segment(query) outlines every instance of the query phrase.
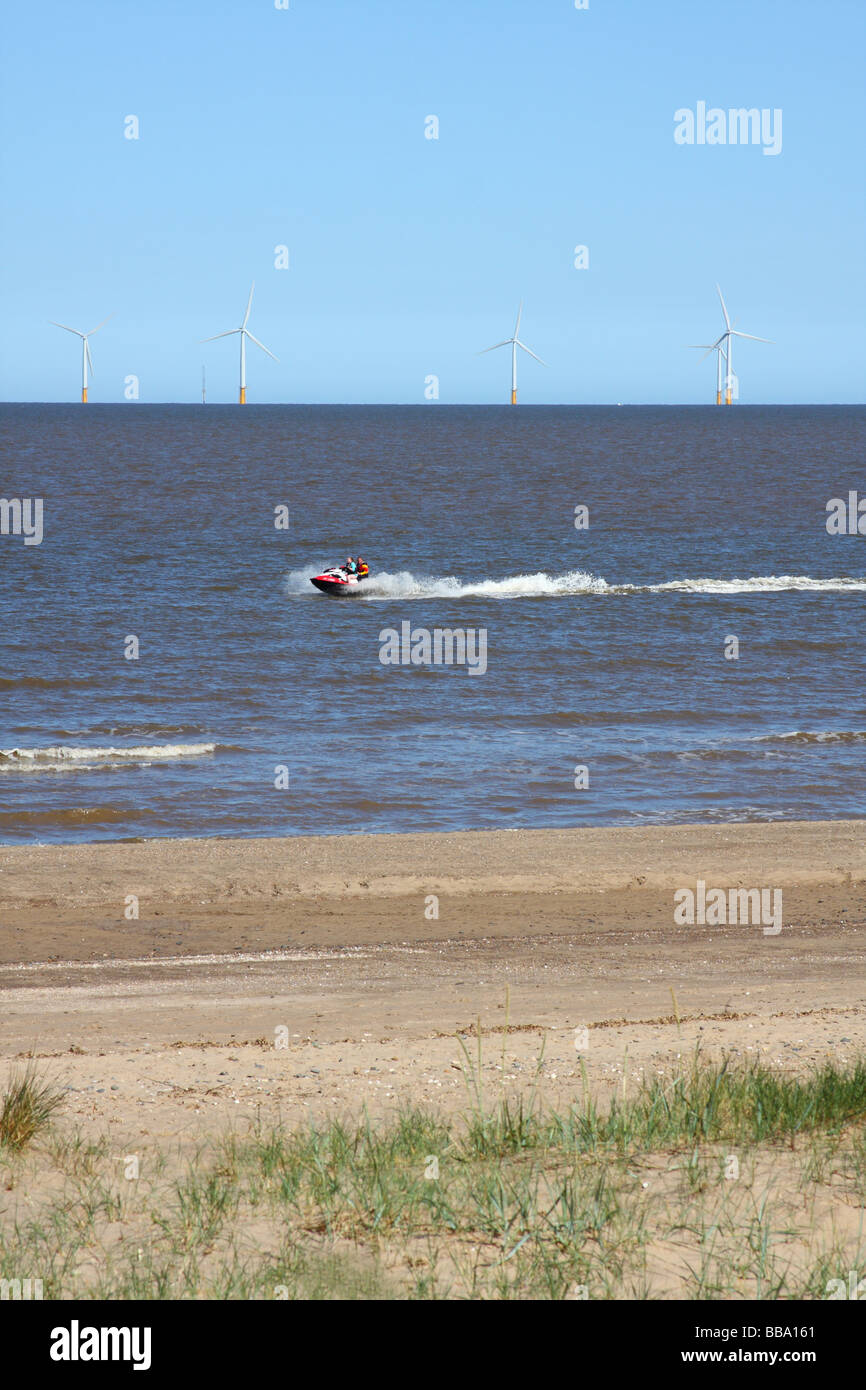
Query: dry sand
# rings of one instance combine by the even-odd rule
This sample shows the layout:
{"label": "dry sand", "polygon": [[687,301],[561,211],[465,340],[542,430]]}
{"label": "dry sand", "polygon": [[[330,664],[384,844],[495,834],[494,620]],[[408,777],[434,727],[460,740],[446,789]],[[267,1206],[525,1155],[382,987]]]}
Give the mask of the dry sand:
{"label": "dry sand", "polygon": [[[14,1058],[34,1053],[68,1094],[66,1120],[82,1133],[112,1133],[122,1154],[129,1142],[195,1141],[204,1132],[244,1125],[262,1111],[291,1120],[369,1110],[385,1114],[410,1101],[463,1108],[467,1096],[456,1035],[483,1021],[483,1078],[493,1097],[501,1086],[524,1089],[539,1070],[543,1097],[558,1104],[576,1094],[581,1059],[600,1092],[651,1069],[667,1069],[696,1045],[797,1070],[830,1055],[843,1059],[866,1049],[866,821],[247,840],[169,841],[0,849],[0,1081]],[[701,878],[710,886],[782,888],[783,931],[770,937],[757,926],[676,926],[672,894]],[[131,894],[138,899],[139,918],[127,919]]]}

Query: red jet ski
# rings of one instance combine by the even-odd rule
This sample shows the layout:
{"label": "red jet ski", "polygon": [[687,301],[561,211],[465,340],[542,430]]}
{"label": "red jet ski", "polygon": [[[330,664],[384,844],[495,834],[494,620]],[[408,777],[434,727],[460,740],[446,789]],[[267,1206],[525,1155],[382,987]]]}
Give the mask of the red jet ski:
{"label": "red jet ski", "polygon": [[359,585],[369,578],[369,571],[362,574],[350,573],[343,567],[331,567],[309,580],[319,591],[337,597],[350,596],[357,593]]}

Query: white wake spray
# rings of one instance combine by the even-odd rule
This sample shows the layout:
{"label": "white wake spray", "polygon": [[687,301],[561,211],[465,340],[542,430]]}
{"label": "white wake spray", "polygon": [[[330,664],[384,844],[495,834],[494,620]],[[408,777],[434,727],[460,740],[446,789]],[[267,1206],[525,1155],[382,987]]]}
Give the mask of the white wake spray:
{"label": "white wake spray", "polygon": [[[485,598],[494,599],[564,597],[570,596],[676,592],[714,595],[792,591],[866,591],[866,577],[840,577],[825,579],[788,575],[725,579],[717,578],[682,579],[647,585],[609,584],[605,579],[576,568],[558,576],[540,572],[497,579],[463,581],[453,576],[418,576],[409,571],[375,573],[351,592],[351,599],[359,601],[391,601],[395,600]],[[316,568],[290,571],[285,580],[285,592],[292,597],[321,597],[310,583],[310,575],[321,572]]]}
{"label": "white wake spray", "polygon": [[642,586],[646,592],[688,592],[712,594],[729,594],[795,591],[866,591],[866,578],[838,577],[827,579],[817,579],[807,576],[782,575],[745,578],[723,579],[702,578],[671,581],[656,585]]}

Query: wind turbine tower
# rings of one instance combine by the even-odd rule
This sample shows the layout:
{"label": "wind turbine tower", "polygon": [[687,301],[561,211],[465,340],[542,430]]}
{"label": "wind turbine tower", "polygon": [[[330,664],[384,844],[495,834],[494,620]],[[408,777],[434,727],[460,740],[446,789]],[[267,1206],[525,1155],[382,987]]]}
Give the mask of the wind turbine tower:
{"label": "wind turbine tower", "polygon": [[244,405],[246,401],[246,339],[248,338],[277,363],[278,359],[246,327],[249,318],[254,288],[253,282],[242,323],[238,328],[215,335],[202,341],[207,342],[236,334],[240,335],[240,367],[239,404]]}
{"label": "wind turbine tower", "polygon": [[82,374],[81,403],[88,403],[88,367],[91,375],[94,375],[92,359],[89,347],[88,339],[106,324],[113,315],[109,316],[89,332],[85,333],[54,321],[50,321],[53,326],[57,326],[81,338],[82,342]]}
{"label": "wind turbine tower", "polygon": [[714,348],[723,345],[726,361],[724,404],[732,405],[733,389],[735,380],[732,362],[732,341],[734,336],[767,343],[771,341],[735,329],[732,324],[718,283],[717,290],[725,321],[725,330],[713,345]]}
{"label": "wind turbine tower", "polygon": [[511,345],[512,367],[511,392],[510,405],[517,405],[517,351],[518,347],[527,353],[542,365],[547,365],[518,338],[522,312],[523,302],[520,301],[515,329],[512,337],[483,350],[477,355],[481,355],[507,345]]}
{"label": "wind turbine tower", "polygon": [[714,344],[691,345],[697,348],[705,349],[703,361],[711,352],[715,351],[717,355],[717,374],[716,405],[722,404],[722,360],[726,358],[726,353],[720,341]]}

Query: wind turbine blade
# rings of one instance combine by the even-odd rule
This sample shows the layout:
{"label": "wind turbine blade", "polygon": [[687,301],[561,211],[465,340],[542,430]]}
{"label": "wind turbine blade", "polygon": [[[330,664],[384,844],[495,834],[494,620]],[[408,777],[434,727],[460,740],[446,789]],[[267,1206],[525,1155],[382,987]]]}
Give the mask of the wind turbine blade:
{"label": "wind turbine blade", "polygon": [[78,336],[85,337],[85,335],[79,331],[54,321],[49,321],[53,326],[57,326]]}
{"label": "wind turbine blade", "polygon": [[701,360],[702,362],[712,351],[720,349],[725,337],[724,333],[713,344],[707,345],[689,345],[698,349],[702,348],[706,349],[704,356]]}
{"label": "wind turbine blade", "polygon": [[94,329],[90,330],[88,334],[84,335],[89,337],[103,327],[114,315],[113,312],[97,325]]}
{"label": "wind turbine blade", "polygon": [[280,361],[268,349],[253,335],[248,330],[244,330],[247,337],[276,362]]}
{"label": "wind turbine blade", "polygon": [[254,288],[254,281],[251,286],[249,297],[241,327],[241,328],[245,328],[250,314],[251,304]]}
{"label": "wind turbine blade", "polygon": [[227,336],[231,336],[243,330],[239,329],[233,329],[199,341],[204,342],[212,341]]}
{"label": "wind turbine blade", "polygon": [[734,336],[738,336],[766,343],[772,343],[772,340],[768,340],[748,334],[738,330],[732,329],[731,331]]}
{"label": "wind turbine blade", "polygon": [[519,335],[519,330],[522,314],[523,302],[521,299],[519,306],[515,329],[514,335],[514,339],[517,339]]}
{"label": "wind turbine blade", "polygon": [[717,282],[716,287],[723,311],[726,326],[729,330],[731,327],[731,323],[722,293],[720,287]]}
{"label": "wind turbine blade", "polygon": [[486,349],[482,350],[475,355],[483,355],[483,354],[496,349],[502,346],[509,345],[513,341],[510,339],[508,340],[504,340]]}
{"label": "wind turbine blade", "polygon": [[87,336],[84,336],[85,351],[91,376],[95,375],[93,365],[91,353],[89,348],[89,344],[87,340]]}
{"label": "wind turbine blade", "polygon": [[515,339],[518,346],[542,365],[547,366],[547,364],[524,344],[519,339]]}

